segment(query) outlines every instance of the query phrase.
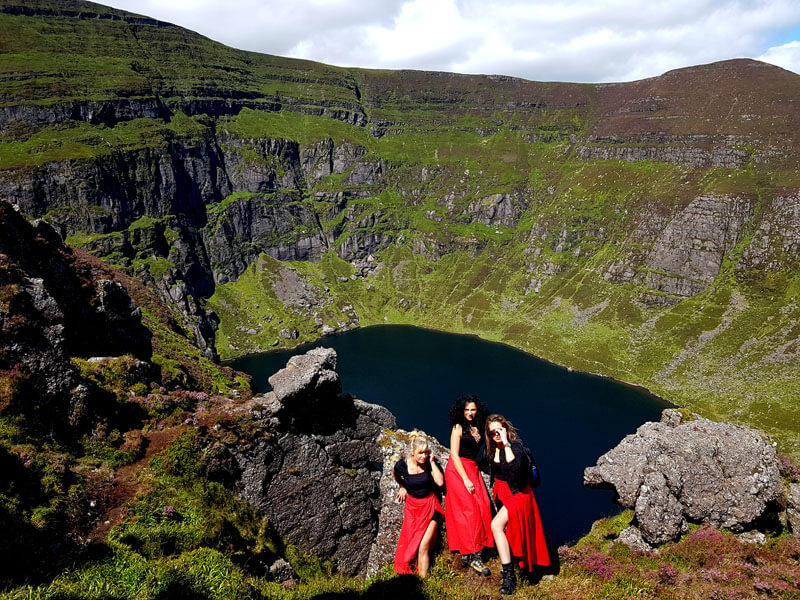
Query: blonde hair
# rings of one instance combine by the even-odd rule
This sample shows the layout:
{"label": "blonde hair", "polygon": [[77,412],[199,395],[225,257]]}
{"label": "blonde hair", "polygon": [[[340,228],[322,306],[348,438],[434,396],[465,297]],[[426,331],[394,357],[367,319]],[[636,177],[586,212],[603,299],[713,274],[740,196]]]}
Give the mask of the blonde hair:
{"label": "blonde hair", "polygon": [[417,451],[429,448],[428,438],[425,434],[417,430],[413,430],[409,436],[410,440],[408,446],[407,453],[407,457],[411,458]]}
{"label": "blonde hair", "polygon": [[516,430],[512,424],[506,418],[499,414],[492,414],[487,417],[485,425],[485,432],[487,453],[493,451],[497,447],[490,433],[489,427],[492,422],[496,422],[501,424],[506,429],[508,442],[510,443],[514,442],[517,438]]}

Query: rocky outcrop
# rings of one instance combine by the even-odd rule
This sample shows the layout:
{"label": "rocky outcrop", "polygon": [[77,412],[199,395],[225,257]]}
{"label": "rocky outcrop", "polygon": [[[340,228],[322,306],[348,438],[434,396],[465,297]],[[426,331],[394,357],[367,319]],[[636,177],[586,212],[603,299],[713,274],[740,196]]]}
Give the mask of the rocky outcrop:
{"label": "rocky outcrop", "polygon": [[800,190],[788,190],[774,198],[759,225],[737,266],[737,274],[744,277],[747,271],[785,271],[797,263],[800,256]]}
{"label": "rocky outcrop", "polygon": [[629,238],[629,245],[635,249],[627,251],[624,259],[610,264],[604,276],[606,280],[618,283],[631,281],[656,291],[679,297],[691,297],[703,291],[719,274],[723,260],[742,238],[746,226],[753,214],[755,200],[747,197],[732,197],[712,195],[704,195],[696,198],[684,208],[669,217],[658,213],[646,214]]}
{"label": "rocky outcrop", "polygon": [[687,521],[740,531],[753,527],[771,511],[776,510],[774,503],[784,492],[775,450],[760,432],[749,428],[710,421],[699,417],[682,424],[680,411],[669,409],[664,412],[661,423],[648,422],[640,427],[635,434],[627,436],[618,446],[599,458],[596,466],[587,468],[584,473],[584,484],[591,487],[610,487],[615,490],[620,504],[635,510],[635,523],[645,541],[651,544],[659,544],[676,539],[687,528]]}
{"label": "rocky outcrop", "polygon": [[103,399],[92,394],[92,390],[77,384],[81,381],[69,358],[130,355],[150,368],[144,370],[144,381],[157,380],[158,375],[149,363],[152,353],[150,332],[141,324],[141,312],[118,282],[103,279],[94,280],[92,274],[77,267],[71,251],[63,245],[51,227],[43,222],[29,223],[7,203],[0,201],[0,380],[4,401],[10,403],[0,408],[24,415],[39,429],[39,434],[67,440],[84,431],[99,419],[108,417],[113,408],[102,404]]}
{"label": "rocky outcrop", "polygon": [[763,160],[767,157],[760,155],[754,156],[753,151],[745,149],[750,140],[727,136],[713,140],[706,136],[676,136],[649,135],[624,139],[613,137],[604,137],[588,136],[586,143],[575,148],[577,155],[584,159],[621,160],[628,162],[643,161],[655,161],[697,168],[741,168],[754,158]]}
{"label": "rocky outcrop", "polygon": [[280,193],[254,196],[232,201],[215,213],[209,215],[209,224],[203,230],[204,243],[210,261],[215,283],[220,284],[237,279],[249,265],[256,261],[262,252],[280,260],[307,260],[326,251],[330,242],[328,238],[319,228],[314,213],[302,203],[298,193]]}
{"label": "rocky outcrop", "polygon": [[464,214],[468,218],[466,222],[479,222],[489,226],[501,225],[507,227],[512,227],[516,225],[522,212],[526,207],[519,198],[508,194],[494,194],[484,198],[478,199],[469,204]]}
{"label": "rocky outcrop", "polygon": [[788,496],[787,497],[787,518],[789,526],[794,535],[800,536],[800,483],[790,483]]}
{"label": "rocky outcrop", "polygon": [[341,394],[341,383],[335,370],[336,354],[332,349],[319,348],[291,359],[285,368],[271,377],[272,392],[252,400],[246,407],[254,419],[245,432],[240,426],[234,432],[220,431],[208,438],[212,453],[229,458],[217,462],[225,466],[218,475],[235,479],[243,497],[261,511],[286,541],[318,556],[333,559],[339,572],[350,574],[365,573],[371,546],[378,532],[378,516],[381,510],[380,479],[384,453],[377,440],[383,429],[395,427],[395,419],[387,409]]}

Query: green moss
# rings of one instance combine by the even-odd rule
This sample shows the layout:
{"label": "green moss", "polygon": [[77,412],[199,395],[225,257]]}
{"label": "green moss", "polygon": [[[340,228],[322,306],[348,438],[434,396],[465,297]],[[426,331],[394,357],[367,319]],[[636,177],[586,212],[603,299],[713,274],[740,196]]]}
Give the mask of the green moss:
{"label": "green moss", "polygon": [[579,540],[575,546],[576,550],[585,547],[595,547],[605,552],[608,551],[610,542],[617,538],[624,529],[629,526],[634,516],[634,512],[629,509],[622,511],[619,515],[597,521],[594,523],[590,532]]}
{"label": "green moss", "polygon": [[151,459],[150,466],[158,474],[192,479],[199,476],[202,471],[202,457],[200,448],[198,444],[198,434],[196,430],[189,430],[174,440],[160,453]]}
{"label": "green moss", "polygon": [[130,388],[127,382],[128,373],[136,368],[136,360],[131,354],[120,357],[110,357],[96,362],[92,362],[76,357],[70,359],[71,364],[75,367],[81,377],[91,382],[99,388],[114,396],[120,404],[126,402]]}
{"label": "green moss", "polygon": [[152,278],[158,280],[162,278],[173,270],[176,265],[170,260],[160,257],[151,257],[153,256],[142,259],[136,259],[130,262],[133,272],[138,273],[142,267],[146,267]]}
{"label": "green moss", "polygon": [[82,247],[86,247],[98,241],[111,238],[120,240],[124,237],[121,232],[114,232],[107,234],[95,234],[75,233],[66,237],[65,242],[68,246],[79,248]]}
{"label": "green moss", "polygon": [[311,144],[331,138],[337,142],[344,141],[364,145],[368,142],[368,135],[363,128],[355,127],[329,118],[313,116],[284,111],[274,112],[261,111],[245,108],[235,116],[222,119],[220,126],[222,130],[245,139],[260,138],[280,138],[297,141],[303,144]]}

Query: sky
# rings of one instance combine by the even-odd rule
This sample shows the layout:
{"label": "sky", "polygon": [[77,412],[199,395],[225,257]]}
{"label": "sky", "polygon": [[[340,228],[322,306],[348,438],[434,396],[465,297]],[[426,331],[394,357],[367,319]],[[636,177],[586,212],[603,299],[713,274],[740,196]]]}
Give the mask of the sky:
{"label": "sky", "polygon": [[309,59],[333,65],[372,68],[437,70],[464,73],[509,75],[537,81],[605,82],[628,81],[660,75],[668,70],[734,58],[754,58],[800,73],[800,0],[323,0],[100,0],[104,4],[171,22],[236,48],[284,56]]}

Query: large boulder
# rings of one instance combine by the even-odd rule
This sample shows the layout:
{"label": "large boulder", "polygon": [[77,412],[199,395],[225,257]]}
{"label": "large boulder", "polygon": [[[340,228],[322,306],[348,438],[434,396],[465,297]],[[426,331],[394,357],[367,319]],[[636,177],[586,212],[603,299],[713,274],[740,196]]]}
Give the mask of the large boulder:
{"label": "large boulder", "polygon": [[251,418],[235,420],[228,428],[220,428],[208,441],[211,453],[215,458],[216,475],[237,486],[242,496],[264,514],[282,538],[305,551],[324,558],[332,558],[338,571],[349,575],[364,574],[372,544],[378,532],[378,516],[381,511],[380,484],[384,452],[377,440],[383,431],[395,427],[395,418],[388,409],[341,394],[341,383],[335,370],[336,356],[335,350],[320,348],[291,358],[286,367],[269,379],[275,390],[250,401],[237,411],[247,410]]}
{"label": "large boulder", "polygon": [[325,348],[315,348],[302,355],[293,356],[288,362],[286,368],[280,370],[268,379],[276,397],[282,404],[287,405],[303,401],[310,402],[320,401],[340,393],[342,389],[339,377],[335,370],[337,354],[333,349]]}
{"label": "large boulder", "polygon": [[759,432],[751,428],[715,422],[695,416],[691,421],[681,422],[679,411],[669,409],[664,412],[661,423],[648,422],[610,451],[599,458],[596,466],[587,468],[584,473],[584,484],[591,487],[610,487],[614,489],[622,506],[634,509],[636,522],[645,540],[653,545],[676,539],[686,527],[688,521],[740,531],[753,527],[784,491],[774,446]]}
{"label": "large boulder", "polygon": [[787,496],[787,520],[790,528],[795,536],[800,536],[800,483],[795,482],[790,484]]}

